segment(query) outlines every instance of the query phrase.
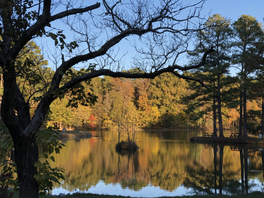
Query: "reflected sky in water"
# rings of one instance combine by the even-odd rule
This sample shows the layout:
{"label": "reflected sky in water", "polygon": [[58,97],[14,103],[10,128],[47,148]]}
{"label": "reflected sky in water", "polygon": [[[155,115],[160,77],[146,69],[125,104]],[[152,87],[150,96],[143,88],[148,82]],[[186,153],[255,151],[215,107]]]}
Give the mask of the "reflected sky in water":
{"label": "reflected sky in water", "polygon": [[156,187],[149,185],[148,186],[143,188],[139,191],[135,191],[127,188],[123,189],[120,184],[107,184],[107,185],[102,181],[101,181],[96,184],[96,186],[92,186],[88,191],[81,191],[77,189],[72,192],[70,192],[66,190],[61,187],[53,189],[52,194],[54,195],[58,195],[61,193],[66,194],[70,193],[71,194],[78,192],[95,194],[106,195],[131,196],[129,197],[152,197],[171,196],[178,196],[189,195],[193,195],[195,194],[191,192],[191,189],[187,189],[182,186],[178,187],[176,190],[171,192],[163,190],[158,187]]}
{"label": "reflected sky in water", "polygon": [[[100,132],[101,137],[94,137],[90,139],[72,140],[64,140],[66,147],[63,148],[60,155],[54,155],[56,162],[50,162],[53,167],[65,168],[65,181],[60,185],[55,185],[52,194],[57,195],[61,193],[67,194],[77,192],[141,197],[180,196],[185,195],[204,194],[241,194],[254,191],[262,191],[263,187],[263,169],[262,162],[264,153],[259,150],[245,150],[237,148],[214,146],[199,144],[193,144],[189,142],[190,137],[194,136],[195,132],[183,130],[173,131],[166,130],[160,131],[142,131],[138,132],[136,141],[140,148],[135,154],[128,154],[120,155],[115,152],[115,145],[117,141],[116,131],[104,131]],[[231,132],[225,131],[226,137]],[[93,132],[93,135],[99,135],[98,132]],[[197,133],[202,136],[202,131]],[[241,172],[241,165],[244,170]]]}

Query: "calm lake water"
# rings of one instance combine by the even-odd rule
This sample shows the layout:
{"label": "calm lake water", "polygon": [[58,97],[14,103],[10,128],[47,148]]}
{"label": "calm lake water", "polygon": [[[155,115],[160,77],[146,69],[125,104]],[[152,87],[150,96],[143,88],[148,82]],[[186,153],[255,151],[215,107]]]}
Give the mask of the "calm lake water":
{"label": "calm lake water", "polygon": [[[52,191],[53,195],[78,192],[100,194],[119,195],[137,197],[182,196],[180,195],[209,194],[241,194],[254,191],[263,191],[264,187],[263,173],[264,151],[260,148],[257,150],[251,150],[236,148],[232,148],[229,146],[211,146],[200,144],[194,144],[189,142],[190,137],[195,135],[195,131],[178,130],[176,131],[142,131],[138,132],[136,141],[140,149],[133,154],[127,154],[121,155],[115,152],[115,145],[117,142],[117,135],[115,131],[91,132],[95,135],[101,135],[101,137],[92,137],[91,139],[69,140],[64,141],[66,146],[63,148],[60,155],[55,155],[55,162],[51,162],[52,166],[56,166],[65,169],[65,181],[60,185],[56,185]],[[225,131],[227,137],[231,131]],[[196,132],[201,136],[203,132]]]}

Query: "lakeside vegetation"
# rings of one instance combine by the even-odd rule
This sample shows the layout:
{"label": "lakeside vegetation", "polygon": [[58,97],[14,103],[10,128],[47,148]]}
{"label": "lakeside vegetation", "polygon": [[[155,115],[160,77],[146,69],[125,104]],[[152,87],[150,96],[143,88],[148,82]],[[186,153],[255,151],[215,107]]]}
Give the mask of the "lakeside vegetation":
{"label": "lakeside vegetation", "polygon": [[[126,136],[129,144],[134,138],[138,128],[176,128],[193,127],[212,131],[218,142],[224,139],[223,129],[237,129],[240,137],[230,141],[248,140],[248,134],[264,134],[264,35],[263,26],[252,16],[242,15],[232,21],[216,13],[205,20],[200,16],[205,0],[198,0],[192,4],[176,1],[130,1],[126,3],[102,0],[102,3],[81,4],[70,0],[66,4],[62,1],[11,0],[2,2],[0,16],[0,69],[1,117],[7,130],[2,132],[6,136],[0,140],[0,157],[3,161],[0,178],[3,191],[12,186],[20,192],[20,198],[38,198],[40,191],[51,190],[53,185],[61,179],[67,181],[64,177],[64,169],[49,166],[56,158],[50,154],[60,154],[64,145],[58,139],[58,129],[77,130],[84,129],[117,129],[119,143],[121,136]],[[167,172],[153,175],[153,183],[160,181],[162,185],[170,181],[166,188],[171,188],[180,184],[175,178],[181,178],[181,172],[177,174],[175,163],[183,163],[178,161],[171,162],[171,158],[165,154],[168,166]],[[56,49],[51,59],[54,64],[53,70],[41,53],[40,48],[31,39],[49,38]],[[131,65],[123,65],[122,60],[124,54],[120,54],[118,47],[123,39],[135,44],[135,56]],[[187,186],[202,183],[195,175],[189,174]],[[223,145],[220,145],[219,169],[221,174],[223,161]],[[69,29],[62,27],[54,27],[55,22],[63,19]],[[84,137],[86,133],[76,132],[71,138]],[[39,157],[39,149],[45,150],[43,162]],[[178,64],[178,58],[187,58],[183,66]],[[236,67],[237,73],[230,75],[231,67]],[[143,182],[134,188],[140,188],[148,183]],[[245,167],[248,153],[244,149]],[[217,158],[217,148],[214,146],[214,158]],[[103,165],[109,164],[111,160],[109,156]],[[66,35],[70,30],[74,33],[70,36]],[[162,172],[152,164],[156,171]],[[175,173],[171,178],[166,176]],[[193,43],[193,49],[188,48]],[[239,157],[242,159],[242,149]],[[198,171],[204,173],[203,168]],[[100,178],[97,172],[96,179]]]}

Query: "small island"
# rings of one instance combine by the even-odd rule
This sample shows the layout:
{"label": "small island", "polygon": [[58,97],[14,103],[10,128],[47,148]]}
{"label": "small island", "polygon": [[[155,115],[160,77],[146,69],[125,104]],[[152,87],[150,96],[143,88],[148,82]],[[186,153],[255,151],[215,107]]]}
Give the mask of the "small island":
{"label": "small island", "polygon": [[134,151],[138,149],[139,148],[137,144],[135,142],[129,141],[123,141],[122,139],[122,141],[116,144],[116,151],[120,151],[124,150],[129,151]]}

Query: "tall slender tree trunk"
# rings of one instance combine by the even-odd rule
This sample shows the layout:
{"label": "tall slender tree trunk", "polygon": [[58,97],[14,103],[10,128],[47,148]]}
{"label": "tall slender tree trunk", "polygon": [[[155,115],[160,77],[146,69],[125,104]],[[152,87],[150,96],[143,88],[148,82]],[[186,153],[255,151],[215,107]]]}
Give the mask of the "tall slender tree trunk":
{"label": "tall slender tree trunk", "polygon": [[264,179],[264,150],[262,148],[261,152],[262,162],[262,169],[263,175],[262,175]]}
{"label": "tall slender tree trunk", "polygon": [[243,116],[243,100],[242,91],[240,91],[240,105],[239,103],[240,108],[239,115],[240,113],[239,122],[239,136],[242,136],[242,130]]}
{"label": "tall slender tree trunk", "polygon": [[217,145],[214,145],[214,180],[215,190],[215,194],[217,194],[217,175],[216,177],[217,169]]}
{"label": "tall slender tree trunk", "polygon": [[245,186],[246,194],[248,194],[248,162],[247,164],[248,158],[248,149],[244,149],[244,157],[245,171]]}
{"label": "tall slender tree trunk", "polygon": [[247,134],[247,109],[246,111],[247,104],[246,106],[247,100],[247,90],[248,89],[244,88],[244,92],[243,96],[244,94],[243,100],[244,114],[244,119],[243,132],[243,136],[245,137],[249,136]]}
{"label": "tall slender tree trunk", "polygon": [[0,86],[2,89],[3,85],[3,74],[0,74]]}
{"label": "tall slender tree trunk", "polygon": [[224,137],[223,132],[222,118],[221,107],[221,88],[220,79],[220,75],[218,75],[218,92],[217,96],[218,106],[218,114],[219,130],[219,137]]}
{"label": "tall slender tree trunk", "polygon": [[220,146],[220,154],[219,169],[219,194],[222,194],[222,172],[223,158],[223,147],[225,146],[221,145]]}
{"label": "tall slender tree trunk", "polygon": [[242,188],[242,192],[244,195],[244,176],[243,171],[244,173],[243,162],[243,152],[241,148],[240,151],[240,160],[241,170],[241,174]]}
{"label": "tall slender tree trunk", "polygon": [[263,139],[264,129],[264,98],[262,98],[262,107],[261,120],[261,131],[262,137]]}
{"label": "tall slender tree trunk", "polygon": [[216,109],[216,96],[215,85],[215,81],[214,84],[214,90],[213,95],[214,93],[213,100],[213,132],[214,136],[217,136],[217,125],[216,118],[217,120]]}

